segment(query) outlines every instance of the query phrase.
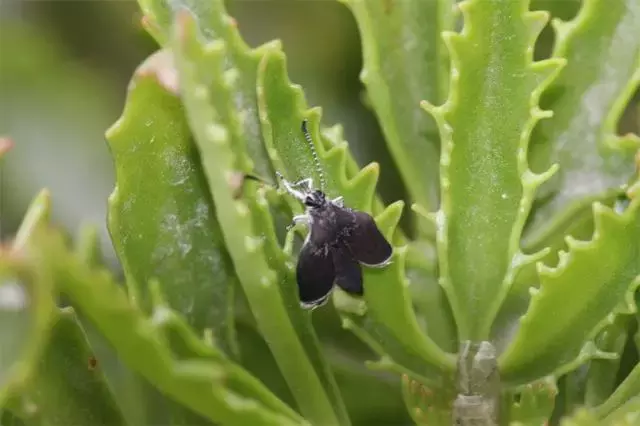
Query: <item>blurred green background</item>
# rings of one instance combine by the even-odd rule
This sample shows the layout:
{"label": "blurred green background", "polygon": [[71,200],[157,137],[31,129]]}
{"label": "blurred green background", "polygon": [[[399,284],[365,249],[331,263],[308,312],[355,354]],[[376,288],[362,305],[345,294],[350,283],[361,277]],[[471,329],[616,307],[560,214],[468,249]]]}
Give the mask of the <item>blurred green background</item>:
{"label": "blurred green background", "polygon": [[[127,84],[136,66],[158,47],[140,25],[141,13],[136,1],[36,1],[2,0],[0,4],[0,136],[12,137],[15,146],[2,163],[0,204],[1,236],[5,238],[14,233],[30,200],[43,187],[51,189],[53,200],[53,220],[74,235],[81,223],[90,222],[100,226],[104,251],[113,267],[117,265],[105,224],[107,199],[114,186],[114,171],[103,132],[119,117],[125,100]],[[382,194],[386,201],[404,198],[404,189],[393,167],[374,116],[366,107],[358,75],[362,64],[359,38],[354,19],[346,7],[336,1],[273,0],[227,1],[228,12],[237,19],[244,38],[252,47],[276,38],[282,39],[292,81],[302,85],[311,105],[324,107],[324,125],[345,124],[345,134],[360,165],[375,160],[382,164]]]}

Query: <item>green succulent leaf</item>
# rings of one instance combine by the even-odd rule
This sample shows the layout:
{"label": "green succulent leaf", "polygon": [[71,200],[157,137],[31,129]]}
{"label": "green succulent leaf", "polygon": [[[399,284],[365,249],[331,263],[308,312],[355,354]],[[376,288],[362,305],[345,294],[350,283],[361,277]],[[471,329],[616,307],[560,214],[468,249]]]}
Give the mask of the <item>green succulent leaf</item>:
{"label": "green succulent leaf", "polygon": [[216,340],[229,354],[235,351],[232,311],[233,291],[236,280],[232,262],[227,252],[195,144],[193,142],[183,108],[177,93],[177,79],[170,52],[163,50],[154,54],[138,68],[131,83],[126,105],[122,117],[106,132],[116,169],[116,186],[109,200],[109,230],[117,253],[126,275],[132,299],[143,306],[148,302],[148,294],[144,290],[150,280],[157,278],[173,309],[179,310],[196,330],[212,329]]}
{"label": "green succulent leaf", "polygon": [[611,394],[615,389],[618,371],[620,366],[620,362],[629,332],[630,325],[633,320],[633,316],[628,314],[618,314],[612,322],[612,323],[605,326],[598,334],[594,340],[595,344],[600,350],[617,355],[617,359],[595,359],[591,361],[588,367],[588,373],[585,388],[584,404],[590,407],[596,406],[603,403]]}
{"label": "green succulent leaf", "polygon": [[552,56],[567,59],[567,65],[544,93],[541,102],[543,106],[554,111],[553,117],[540,123],[534,131],[532,138],[532,169],[544,168],[550,162],[560,164],[560,172],[541,191],[542,200],[529,225],[526,246],[534,249],[546,245],[545,240],[560,233],[566,234],[575,216],[584,210],[589,210],[591,203],[621,193],[620,187],[627,182],[633,171],[633,153],[640,148],[640,138],[632,133],[622,137],[616,136],[616,126],[625,107],[640,83],[640,4],[635,0],[585,0],[576,19],[569,22],[553,21],[557,42]]}
{"label": "green succulent leaf", "polygon": [[[374,205],[375,186],[379,172],[379,165],[372,163],[354,176],[349,176],[348,164],[352,162],[347,143],[343,141],[337,145],[333,145],[321,138],[318,124],[321,112],[319,108],[309,110],[300,86],[291,84],[287,75],[285,54],[278,48],[274,47],[266,52],[260,64],[257,90],[262,131],[272,163],[284,176],[293,181],[305,178],[312,178],[315,186],[321,189],[324,180],[325,191],[329,197],[343,196],[348,205],[361,210],[370,211]],[[304,137],[301,127],[303,119],[309,119],[309,130],[318,159],[316,164],[315,155]]]}
{"label": "green succulent leaf", "polygon": [[438,231],[437,235],[441,284],[449,297],[461,340],[486,340],[502,303],[519,269],[537,258],[520,252],[520,236],[537,187],[553,173],[554,168],[538,176],[528,169],[526,154],[530,132],[537,121],[551,114],[538,109],[538,96],[564,62],[560,58],[533,63],[532,58],[533,44],[548,18],[545,12],[529,12],[527,0],[486,2],[471,0],[458,4],[464,16],[464,30],[460,33],[445,33],[445,40],[451,55],[451,83],[448,101],[437,108],[424,101],[423,107],[434,116],[439,127],[442,142],[440,163],[441,207],[434,217]]}
{"label": "green succulent leaf", "polygon": [[238,32],[236,21],[226,13],[223,0],[200,1],[196,0],[139,0],[138,3],[155,30],[160,35],[156,38],[162,46],[167,46],[172,37],[172,29],[175,13],[180,10],[188,10],[197,22],[205,41],[223,40],[226,46],[225,73],[226,78],[232,78],[237,81],[233,84],[230,95],[238,112],[235,116],[225,116],[226,120],[236,121],[243,129],[243,138],[235,142],[233,149],[242,156],[245,165],[258,175],[266,179],[272,178],[273,174],[262,138],[256,98],[256,83],[258,64],[266,49],[270,49],[270,44],[253,49],[249,48]]}
{"label": "green succulent leaf", "polygon": [[[93,323],[85,318],[81,313],[74,312],[84,332],[99,366],[128,425],[145,424],[155,424],[166,422],[168,418],[175,425],[206,425],[211,424],[207,419],[194,413],[162,394],[140,375],[123,364],[116,351],[99,331]],[[103,262],[97,230],[94,226],[84,224],[81,228],[75,244],[75,253],[79,260],[91,268],[98,268],[103,266]]]}
{"label": "green succulent leaf", "polygon": [[[336,124],[330,127],[322,127],[320,140],[325,148],[325,150],[330,150],[334,147],[344,146],[348,148],[348,143],[344,137],[344,130],[341,124]],[[361,172],[361,168],[347,149],[345,152],[345,161],[344,166],[347,179],[352,179]],[[375,195],[371,208],[374,213],[381,213],[384,209],[384,204],[379,197]],[[406,238],[399,228],[394,235],[394,241],[399,244],[406,244]],[[318,123],[320,119],[321,112],[320,108],[310,108],[308,116],[313,118],[317,111],[318,115]],[[295,93],[297,85],[291,83],[292,93]],[[284,69],[286,76],[286,61],[283,61]],[[321,163],[326,167],[330,165],[325,161],[323,164],[321,158]],[[333,182],[340,185],[340,182],[334,179]],[[303,105],[307,106],[303,96]],[[345,184],[341,187],[346,190]]]}
{"label": "green succulent leaf", "polygon": [[582,408],[577,410],[571,417],[562,419],[561,426],[602,426],[595,415],[587,409]]}
{"label": "green succulent leaf", "polygon": [[[27,425],[54,424],[124,424],[124,420],[104,377],[84,332],[72,308],[59,309],[54,307],[50,319],[51,328],[49,332],[48,343],[41,351],[35,364],[33,377],[18,387],[13,401]],[[27,251],[30,240],[48,224],[51,206],[49,193],[44,189],[34,200],[26,215],[22,225],[14,242],[13,250]],[[50,259],[34,257],[26,257],[39,263],[44,259],[43,273],[48,273],[46,264]]]}
{"label": "green succulent leaf", "polygon": [[528,311],[521,319],[519,330],[511,343],[500,358],[501,378],[508,383],[524,383],[553,373],[575,360],[585,357],[594,347],[592,342],[587,343],[599,326],[625,298],[629,297],[640,282],[640,200],[636,199],[620,214],[599,204],[594,205],[595,232],[591,241],[580,241],[567,237],[569,252],[561,254],[558,266],[554,268],[538,265],[541,282],[540,289],[535,291]]}
{"label": "green succulent leaf", "polygon": [[640,394],[636,391],[635,395],[625,403],[604,418],[599,421],[602,423],[609,426],[636,426],[640,420]]}
{"label": "green succulent leaf", "polygon": [[48,274],[55,277],[58,286],[84,316],[93,323],[117,351],[122,360],[131,368],[143,376],[161,392],[214,422],[228,424],[289,425],[306,423],[294,411],[276,399],[263,385],[237,366],[215,347],[210,336],[204,343],[193,332],[182,317],[159,300],[160,288],[158,284],[150,286],[152,302],[152,314],[149,318],[132,302],[123,288],[113,281],[110,275],[104,270],[93,270],[68,251],[60,235],[53,230],[45,230],[30,244],[30,250],[41,259],[47,259]]}
{"label": "green succulent leaf", "polygon": [[423,426],[447,426],[451,424],[451,408],[450,401],[455,397],[455,393],[452,388],[445,388],[439,387],[435,389],[430,388],[406,375],[402,375],[402,393],[409,412],[416,425]]}
{"label": "green succulent leaf", "polygon": [[[224,238],[258,327],[274,356],[302,412],[311,422],[323,424],[348,424],[348,418],[328,368],[311,360],[302,344],[292,323],[289,311],[300,306],[286,306],[279,287],[282,277],[273,269],[264,249],[271,242],[260,237],[255,217],[256,213],[251,211],[251,205],[245,200],[257,197],[249,185],[243,197],[238,195],[236,182],[238,158],[242,153],[234,149],[236,138],[242,135],[232,122],[224,122],[224,113],[213,101],[213,95],[228,98],[235,80],[224,78],[225,44],[219,40],[203,45],[199,41],[196,23],[187,11],[178,15],[174,43],[180,80],[180,91],[188,113],[189,122],[196,139],[213,199],[216,205],[224,206],[217,211]],[[224,111],[232,111],[234,106],[230,103]],[[306,333],[313,333],[312,328],[306,327]]]}
{"label": "green succulent leaf", "polygon": [[[624,380],[615,390],[606,401],[595,410],[599,418],[603,419],[609,416],[634,398],[638,399],[638,395],[640,395],[640,364],[637,364],[627,376]],[[636,405],[640,407],[637,403]]]}
{"label": "green succulent leaf", "polygon": [[45,190],[36,196],[29,207],[11,248],[0,247],[0,342],[2,342],[2,357],[0,357],[0,408],[7,399],[24,388],[36,373],[37,364],[47,344],[55,312],[54,297],[54,285],[44,266],[39,264],[38,260],[25,259],[28,242],[34,233],[45,225],[50,215],[50,194]]}
{"label": "green succulent leaf", "polygon": [[528,384],[519,390],[519,401],[513,403],[509,410],[510,416],[510,426],[536,426],[543,425],[550,418],[554,408],[555,399],[558,392],[554,378],[546,378],[546,379]]}
{"label": "green succulent leaf", "polygon": [[91,267],[97,267],[103,265],[103,257],[100,246],[100,242],[97,228],[92,225],[85,224],[80,228],[75,249],[77,255],[84,263]]}
{"label": "green succulent leaf", "polygon": [[[349,176],[348,165],[350,161],[346,142],[336,145],[323,141],[318,130],[320,115],[318,108],[309,110],[300,87],[291,83],[287,75],[284,54],[276,48],[266,53],[261,63],[258,79],[258,95],[263,132],[272,161],[285,176],[292,180],[308,177],[314,178],[314,185],[319,186],[325,181],[325,190],[329,197],[343,196],[346,206],[360,210],[371,212],[376,205],[374,197],[379,168],[376,163],[370,164],[356,174]],[[372,320],[370,327],[386,329],[391,339],[384,340],[394,347],[389,351],[396,352],[399,348],[406,353],[402,357],[418,356],[429,363],[447,370],[452,370],[454,363],[435,343],[420,331],[411,302],[404,275],[404,260],[406,247],[397,247],[391,265],[380,270],[369,268],[363,268],[367,316]],[[377,224],[385,236],[391,241],[404,205],[399,202],[390,206],[376,217]],[[309,119],[309,129],[316,154],[311,149],[305,140],[300,126],[303,119]],[[320,168],[325,172],[321,175],[315,161],[316,155]]]}
{"label": "green succulent leaf", "polygon": [[[458,343],[456,327],[448,300],[443,288],[439,284],[436,272],[437,259],[431,259],[432,248],[430,243],[424,244],[424,240],[413,241],[408,245],[406,261],[406,278],[408,282],[408,288],[411,294],[411,299],[415,307],[418,320],[426,334],[430,336],[438,346],[447,352],[453,353],[458,350]],[[418,257],[414,255],[418,252]]]}
{"label": "green succulent leaf", "polygon": [[437,207],[437,195],[439,143],[437,126],[432,118],[420,113],[419,104],[423,99],[437,104],[445,99],[449,77],[447,52],[440,36],[442,31],[453,29],[452,13],[454,1],[448,0],[424,1],[420,0],[386,1],[342,0],[354,14],[362,40],[364,63],[360,78],[367,88],[369,98],[380,123],[391,153],[395,160],[412,200],[428,208]]}
{"label": "green succulent leaf", "polygon": [[0,412],[0,424],[7,426],[26,426],[19,416],[7,410],[5,410]]}
{"label": "green succulent leaf", "polygon": [[51,213],[51,193],[47,190],[43,188],[32,201],[28,208],[14,239],[11,247],[14,252],[25,249],[29,240],[37,230],[47,225],[50,219]]}
{"label": "green succulent leaf", "polygon": [[24,420],[28,425],[53,424],[84,425],[94,424],[99,425],[122,425],[126,424],[122,414],[106,381],[100,364],[88,343],[87,338],[71,307],[56,311],[48,345],[39,358],[37,373],[21,393],[19,398],[30,407]]}

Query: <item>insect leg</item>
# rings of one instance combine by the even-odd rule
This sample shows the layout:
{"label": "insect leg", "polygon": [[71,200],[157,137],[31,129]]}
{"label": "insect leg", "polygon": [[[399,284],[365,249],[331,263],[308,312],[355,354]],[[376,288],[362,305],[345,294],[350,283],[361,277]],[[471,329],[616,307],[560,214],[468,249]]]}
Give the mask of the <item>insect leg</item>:
{"label": "insect leg", "polygon": [[[291,183],[285,179],[281,173],[277,172],[276,173],[277,177],[280,179],[286,191],[294,197],[298,199],[299,201],[304,202],[305,198],[305,194],[304,193],[300,191],[295,189],[296,185]],[[298,184],[300,183],[299,181]]]}
{"label": "insect leg", "polygon": [[309,190],[314,187],[313,186],[313,179],[311,178],[307,178],[291,184],[290,185],[295,188],[303,186],[308,190]]}
{"label": "insect leg", "polygon": [[304,223],[309,224],[311,220],[311,217],[307,215],[298,215],[294,217],[292,222],[286,229],[287,233],[285,239],[284,248],[284,252],[291,255],[293,250],[293,245],[295,233],[295,226],[299,223]]}
{"label": "insect leg", "polygon": [[307,215],[308,214],[305,214],[301,215],[297,215],[292,218],[292,222],[287,228],[287,232],[298,224],[302,223],[307,225],[309,224],[311,220],[311,216]]}
{"label": "insect leg", "polygon": [[330,201],[340,207],[344,207],[344,198],[341,196],[338,197],[334,199]]}

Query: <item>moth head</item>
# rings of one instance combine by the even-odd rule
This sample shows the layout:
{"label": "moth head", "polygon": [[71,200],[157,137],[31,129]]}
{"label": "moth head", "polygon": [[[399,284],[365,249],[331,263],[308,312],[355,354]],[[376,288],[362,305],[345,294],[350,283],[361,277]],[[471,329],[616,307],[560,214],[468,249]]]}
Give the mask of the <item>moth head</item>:
{"label": "moth head", "polygon": [[314,190],[306,195],[304,202],[305,206],[313,208],[319,208],[325,205],[326,201],[326,196],[322,191],[318,190]]}

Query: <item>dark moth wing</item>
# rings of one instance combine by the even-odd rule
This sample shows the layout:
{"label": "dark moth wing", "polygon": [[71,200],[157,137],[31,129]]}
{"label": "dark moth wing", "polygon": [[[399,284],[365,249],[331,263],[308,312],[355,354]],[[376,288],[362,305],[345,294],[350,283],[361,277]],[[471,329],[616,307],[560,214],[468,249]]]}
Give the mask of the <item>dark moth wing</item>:
{"label": "dark moth wing", "polygon": [[336,284],[343,290],[351,295],[362,296],[364,291],[363,286],[363,278],[360,264],[352,256],[349,250],[345,247],[340,249],[336,249],[333,254],[333,258],[336,276]]}
{"label": "dark moth wing", "polygon": [[302,308],[314,308],[325,303],[329,296],[333,287],[335,276],[335,271],[333,259],[331,251],[324,245],[320,246],[307,242],[304,245],[299,255],[296,274],[300,300]]}
{"label": "dark moth wing", "polygon": [[353,211],[354,218],[351,232],[344,237],[344,242],[350,250],[353,257],[359,262],[368,266],[381,266],[387,263],[391,257],[393,251],[392,247],[379,230],[374,220],[369,214],[358,211]]}

